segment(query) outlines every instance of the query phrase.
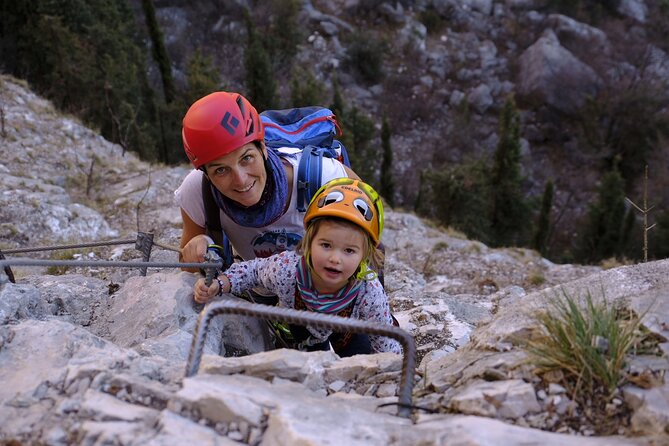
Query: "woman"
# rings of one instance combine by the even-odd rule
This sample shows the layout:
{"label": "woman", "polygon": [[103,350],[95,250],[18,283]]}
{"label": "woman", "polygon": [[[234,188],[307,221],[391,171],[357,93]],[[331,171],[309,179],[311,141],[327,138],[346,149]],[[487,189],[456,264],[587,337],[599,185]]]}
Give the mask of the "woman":
{"label": "woman", "polygon": [[[303,223],[304,213],[298,211],[296,206],[297,184],[296,173],[301,153],[281,157],[273,150],[267,150],[264,141],[264,131],[258,111],[239,93],[216,92],[199,99],[188,110],[183,120],[182,136],[185,152],[195,168],[184,180],[175,193],[181,212],[183,223],[180,260],[186,262],[202,262],[208,246],[214,241],[206,235],[206,216],[202,182],[205,176],[211,183],[211,190],[220,214],[221,225],[235,253],[244,260],[269,256],[278,252],[295,249],[304,232]],[[348,177],[359,179],[351,170],[336,160],[323,157],[321,186],[333,178]]]}

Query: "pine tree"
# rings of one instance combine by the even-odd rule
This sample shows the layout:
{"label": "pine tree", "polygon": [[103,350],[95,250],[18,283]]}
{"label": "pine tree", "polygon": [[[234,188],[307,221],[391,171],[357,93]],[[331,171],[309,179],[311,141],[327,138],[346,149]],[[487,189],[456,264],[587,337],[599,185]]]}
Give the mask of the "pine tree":
{"label": "pine tree", "polygon": [[391,131],[386,117],[384,116],[382,123],[381,136],[381,140],[383,152],[383,157],[381,166],[380,185],[380,193],[386,200],[391,207],[394,207],[394,182],[392,170],[393,160],[393,156],[391,144]]}
{"label": "pine tree", "polygon": [[526,222],[528,218],[529,208],[522,191],[522,177],[520,171],[520,130],[519,117],[515,103],[512,98],[505,103],[500,119],[499,127],[500,137],[494,156],[490,179],[490,204],[489,217],[491,224],[491,238],[489,242],[495,246],[518,246],[525,242],[525,234],[528,229]]}
{"label": "pine tree", "polygon": [[248,98],[250,101],[259,112],[269,109],[275,108],[276,86],[274,79],[272,67],[269,56],[258,34],[249,11],[245,10],[245,17],[248,39],[244,60],[246,71],[246,86],[248,90]]}
{"label": "pine tree", "polygon": [[533,239],[532,248],[539,252],[544,258],[547,254],[548,248],[548,238],[550,230],[550,215],[553,201],[554,191],[553,181],[549,180],[545,185],[540,212],[537,221],[535,233]]}

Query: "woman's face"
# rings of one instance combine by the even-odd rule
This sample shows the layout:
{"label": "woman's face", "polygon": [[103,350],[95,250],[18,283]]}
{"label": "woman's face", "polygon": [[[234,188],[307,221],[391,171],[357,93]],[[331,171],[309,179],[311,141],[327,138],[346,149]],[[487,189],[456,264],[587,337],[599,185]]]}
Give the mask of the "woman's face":
{"label": "woman's face", "polygon": [[208,176],[216,188],[226,197],[245,207],[249,207],[259,202],[267,180],[267,175],[264,162],[265,149],[259,150],[255,143],[249,143],[234,151],[216,159],[207,164],[205,168]]}

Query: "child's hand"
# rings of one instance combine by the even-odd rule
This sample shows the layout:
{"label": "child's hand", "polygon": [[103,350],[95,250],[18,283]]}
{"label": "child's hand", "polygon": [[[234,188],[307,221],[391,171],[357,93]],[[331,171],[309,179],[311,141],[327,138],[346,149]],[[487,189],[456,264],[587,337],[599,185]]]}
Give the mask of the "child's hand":
{"label": "child's hand", "polygon": [[212,298],[218,294],[219,290],[219,283],[217,280],[213,280],[210,286],[206,286],[204,278],[199,278],[194,287],[194,300],[198,303],[205,303],[209,302]]}

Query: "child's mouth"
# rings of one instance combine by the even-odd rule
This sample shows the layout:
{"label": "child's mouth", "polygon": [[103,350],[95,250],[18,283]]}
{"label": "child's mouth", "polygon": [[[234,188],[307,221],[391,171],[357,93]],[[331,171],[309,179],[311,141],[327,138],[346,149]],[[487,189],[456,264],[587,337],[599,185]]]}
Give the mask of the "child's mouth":
{"label": "child's mouth", "polygon": [[331,276],[336,276],[342,273],[341,272],[341,271],[331,268],[325,267],[327,268],[324,268],[326,273]]}

